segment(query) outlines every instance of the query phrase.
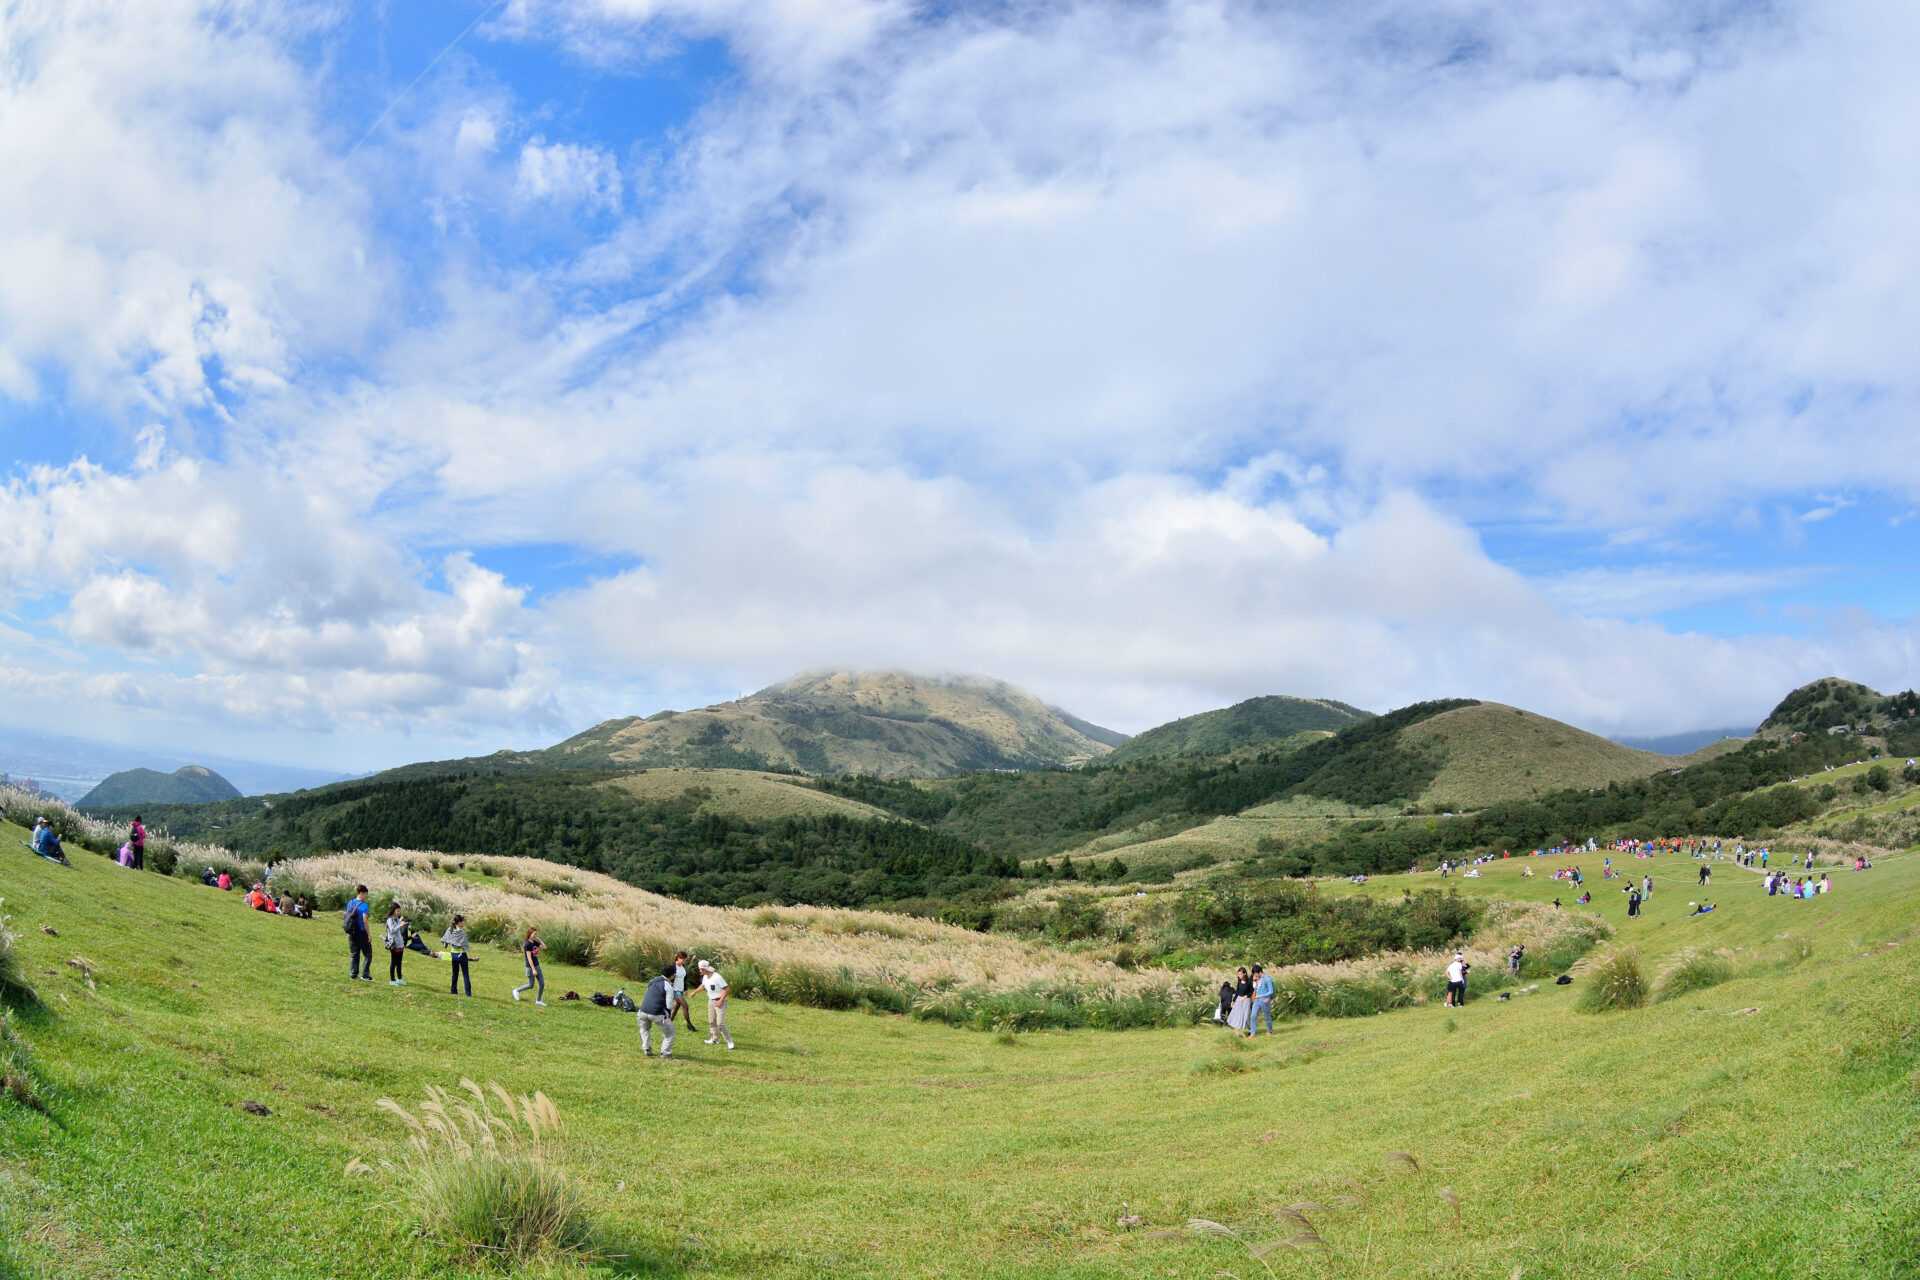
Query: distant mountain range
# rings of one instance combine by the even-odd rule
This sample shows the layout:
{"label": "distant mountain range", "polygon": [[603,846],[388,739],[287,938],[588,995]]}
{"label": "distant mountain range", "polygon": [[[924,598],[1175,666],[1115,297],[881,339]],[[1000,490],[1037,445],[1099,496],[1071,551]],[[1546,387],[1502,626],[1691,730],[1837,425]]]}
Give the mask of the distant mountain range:
{"label": "distant mountain range", "polygon": [[1652,737],[1614,737],[1613,741],[1627,747],[1669,756],[1683,756],[1713,743],[1728,739],[1743,739],[1753,736],[1755,729],[1740,727],[1728,727],[1717,729],[1705,729]]}
{"label": "distant mountain range", "polygon": [[47,793],[71,803],[78,800],[113,772],[135,768],[170,770],[194,763],[218,771],[245,795],[267,794],[320,786],[355,776],[341,772],[271,764],[197,752],[194,760],[164,749],[152,749],[0,724],[0,771],[18,780],[33,778]]}
{"label": "distant mountain range", "polygon": [[78,807],[107,807],[132,805],[195,804],[242,798],[242,793],[225,778],[203,766],[187,765],[169,774],[145,768],[138,768],[117,772],[103,780],[78,801]]}

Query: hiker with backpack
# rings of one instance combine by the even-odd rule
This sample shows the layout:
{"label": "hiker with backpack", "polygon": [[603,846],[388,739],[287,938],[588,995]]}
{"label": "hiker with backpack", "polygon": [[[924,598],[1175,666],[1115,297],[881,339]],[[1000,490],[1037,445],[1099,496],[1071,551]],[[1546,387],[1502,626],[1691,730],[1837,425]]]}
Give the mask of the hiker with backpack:
{"label": "hiker with backpack", "polygon": [[651,1056],[651,1036],[653,1028],[661,1027],[663,1037],[659,1056],[663,1061],[671,1057],[676,1032],[674,984],[677,966],[671,964],[664,967],[661,974],[650,980],[636,1011],[637,1026],[642,1043],[643,1057]]}
{"label": "hiker with backpack", "polygon": [[467,998],[472,997],[470,971],[469,939],[465,924],[465,916],[457,913],[439,941],[450,950],[450,994],[458,995],[464,978]]}
{"label": "hiker with backpack", "polygon": [[350,949],[350,980],[372,981],[371,973],[372,961],[368,917],[369,908],[367,886],[361,883],[357,887],[355,897],[348,902],[343,913],[342,926],[349,939]]}
{"label": "hiker with backpack", "polygon": [[523,992],[538,989],[534,1003],[538,1007],[544,1007],[544,976],[539,959],[539,953],[545,947],[538,935],[537,926],[529,925],[522,945],[527,979],[526,983],[511,992],[513,1000],[519,1001]]}

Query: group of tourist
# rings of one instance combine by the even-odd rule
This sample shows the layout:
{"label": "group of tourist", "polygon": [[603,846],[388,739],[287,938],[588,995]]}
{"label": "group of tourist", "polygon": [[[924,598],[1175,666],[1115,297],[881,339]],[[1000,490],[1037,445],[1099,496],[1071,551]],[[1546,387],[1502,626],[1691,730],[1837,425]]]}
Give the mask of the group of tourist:
{"label": "group of tourist", "polygon": [[[629,1000],[622,1006],[636,1013],[644,1057],[652,1055],[651,1032],[657,1028],[663,1031],[660,1058],[672,1057],[675,1013],[684,1014],[687,1029],[694,1029],[686,989],[688,953],[683,951],[652,980],[637,1007]],[[373,982],[373,939],[368,886],[360,884],[342,912],[342,927],[348,938],[350,955],[350,981]],[[410,951],[440,960],[443,953],[429,947],[398,903],[392,903],[381,926],[381,945],[389,954],[389,987],[405,986],[404,957]],[[698,960],[699,984],[707,996],[708,1044],[724,1043],[729,1050],[735,1048],[726,1016],[730,985],[709,960]],[[455,914],[439,940],[450,963],[450,995],[472,997],[471,942],[464,914]],[[517,947],[523,960],[525,981],[508,992],[516,1003],[531,991],[535,1007],[545,1008],[545,981],[541,955],[546,946],[536,925],[528,925]]]}
{"label": "group of tourist", "polygon": [[1249,1038],[1256,1034],[1258,1024],[1264,1019],[1268,1034],[1274,1034],[1272,1008],[1276,987],[1259,963],[1250,968],[1243,966],[1238,968],[1234,977],[1223,981],[1219,990],[1219,1003],[1214,1016],[1214,1021]]}

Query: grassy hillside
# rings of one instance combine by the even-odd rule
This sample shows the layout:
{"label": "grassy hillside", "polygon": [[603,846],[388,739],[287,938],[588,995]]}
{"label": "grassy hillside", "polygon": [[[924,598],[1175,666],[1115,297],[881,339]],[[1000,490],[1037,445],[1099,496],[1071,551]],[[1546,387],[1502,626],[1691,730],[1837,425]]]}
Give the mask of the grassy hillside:
{"label": "grassy hillside", "polygon": [[1117,763],[1160,757],[1227,752],[1240,747],[1280,742],[1308,733],[1333,733],[1370,717],[1371,713],[1336,701],[1274,695],[1249,699],[1229,707],[1182,718],[1143,732],[1115,749],[1110,759]]}
{"label": "grassy hillside", "polygon": [[616,775],[607,784],[648,803],[691,802],[699,815],[735,815],[750,822],[763,823],[790,817],[805,818],[834,814],[861,819],[887,818],[892,815],[882,808],[811,788],[792,776],[741,770],[707,769],[656,769]]}
{"label": "grassy hillside", "polygon": [[929,678],[896,673],[837,672],[796,678],[737,701],[695,711],[607,722],[534,756],[547,766],[650,767],[693,765],[788,768],[815,774],[869,774],[885,777],[933,777],[984,769],[1027,769],[1073,764],[1107,754],[1111,732],[1093,737],[1025,692],[1003,682],[972,678]]}
{"label": "grassy hillside", "polygon": [[[25,856],[0,859],[0,886],[44,1006],[16,1016],[7,1069],[25,1082],[0,1096],[0,1182],[13,1264],[59,1275],[378,1278],[501,1275],[417,1234],[401,1186],[341,1171],[397,1150],[403,1130],[375,1104],[465,1077],[551,1094],[566,1122],[566,1153],[609,1257],[596,1274],[687,1277],[938,1277],[1198,1280],[1219,1275],[1526,1278],[1804,1276],[1893,1280],[1920,1269],[1916,1092],[1920,860],[1895,856],[1811,903],[1767,898],[1723,864],[1713,916],[1683,919],[1693,865],[1660,859],[1653,912],[1632,923],[1605,892],[1595,902],[1655,971],[1686,947],[1731,950],[1738,977],[1627,1013],[1591,1015],[1574,1008],[1586,982],[1456,1011],[1421,1006],[1367,1019],[1299,1019],[1250,1046],[1205,1029],[994,1036],[908,1020],[743,1001],[734,1008],[735,1053],[682,1036],[676,1063],[641,1061],[631,1018],[579,1003],[539,1009],[504,998],[517,966],[497,951],[476,959],[477,998],[457,1001],[436,987],[445,970],[415,957],[409,987],[347,987],[338,927],[247,913],[227,895],[85,859],[71,871]],[[1506,863],[1462,889],[1541,898],[1556,886]],[[1245,1246],[1188,1220],[1222,1223],[1256,1247],[1308,1238],[1319,1240],[1251,1259]],[[554,963],[549,989],[605,987],[605,977]],[[1396,892],[1385,878],[1352,891]],[[1580,860],[1598,886],[1599,857]]]}
{"label": "grassy hillside", "polygon": [[1695,763],[1739,746],[1737,741],[1713,744],[1690,756],[1677,758],[1627,747],[1549,718],[1497,703],[1480,703],[1428,719],[1404,731],[1400,742],[1409,750],[1434,757],[1440,764],[1432,782],[1418,798],[1422,806],[1433,811],[1475,809],[1506,800],[1535,797],[1569,787],[1600,787]]}
{"label": "grassy hillside", "polygon": [[242,793],[218,773],[201,766],[187,765],[170,774],[142,768],[121,771],[106,777],[77,802],[82,807],[100,807],[169,804],[194,804],[239,798]]}

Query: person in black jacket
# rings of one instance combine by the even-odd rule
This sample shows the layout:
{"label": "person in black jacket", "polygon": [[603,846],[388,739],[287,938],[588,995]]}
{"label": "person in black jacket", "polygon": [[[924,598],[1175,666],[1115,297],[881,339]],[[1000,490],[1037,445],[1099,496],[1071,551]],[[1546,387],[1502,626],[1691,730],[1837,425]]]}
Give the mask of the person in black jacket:
{"label": "person in black jacket", "polygon": [[660,1056],[662,1060],[671,1058],[676,1029],[673,1014],[674,1007],[672,991],[676,968],[669,963],[660,975],[650,980],[636,1013],[639,1034],[642,1041],[643,1056],[651,1056],[651,1030],[657,1026],[663,1029],[663,1035]]}

